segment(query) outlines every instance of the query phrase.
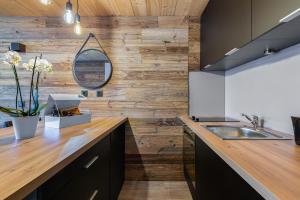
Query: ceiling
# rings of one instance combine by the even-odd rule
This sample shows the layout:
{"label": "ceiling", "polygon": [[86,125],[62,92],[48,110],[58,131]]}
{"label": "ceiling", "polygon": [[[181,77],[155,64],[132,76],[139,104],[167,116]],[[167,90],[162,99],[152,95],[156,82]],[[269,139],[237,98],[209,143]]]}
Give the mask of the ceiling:
{"label": "ceiling", "polygon": [[[80,10],[80,14],[83,16],[201,16],[201,15],[209,0],[79,0]],[[0,0],[0,16],[61,16],[64,11],[66,0],[53,0],[53,2],[50,6],[45,6],[38,1],[40,0]],[[75,4],[77,0],[72,0],[73,8],[76,8]]]}

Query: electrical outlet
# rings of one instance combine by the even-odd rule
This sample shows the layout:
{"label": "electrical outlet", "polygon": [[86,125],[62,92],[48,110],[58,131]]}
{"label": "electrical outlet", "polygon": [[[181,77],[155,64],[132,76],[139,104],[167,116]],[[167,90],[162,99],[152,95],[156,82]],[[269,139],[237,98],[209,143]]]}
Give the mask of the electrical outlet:
{"label": "electrical outlet", "polygon": [[98,90],[97,92],[96,90],[96,96],[99,97],[103,97],[103,91],[102,90]]}

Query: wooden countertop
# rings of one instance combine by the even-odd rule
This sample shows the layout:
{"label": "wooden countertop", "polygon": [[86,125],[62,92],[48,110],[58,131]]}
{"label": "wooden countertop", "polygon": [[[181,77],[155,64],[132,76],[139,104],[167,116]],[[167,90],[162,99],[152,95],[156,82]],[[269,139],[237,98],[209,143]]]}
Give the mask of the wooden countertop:
{"label": "wooden countertop", "polygon": [[242,125],[243,123],[234,122],[228,123],[213,122],[209,123],[194,122],[187,117],[189,116],[183,116],[179,118],[190,128],[214,151],[261,195],[266,199],[296,200],[300,199],[300,146],[297,146],[293,140],[223,140],[200,125]]}
{"label": "wooden countertop", "polygon": [[58,172],[111,132],[113,130],[128,119],[125,117],[112,117],[110,118],[100,118],[94,119],[89,123],[61,129],[47,128],[40,127],[38,128],[36,137],[27,140],[17,141],[14,138],[12,128],[0,129],[0,199],[11,199],[15,200],[23,198],[34,190],[47,180]]}

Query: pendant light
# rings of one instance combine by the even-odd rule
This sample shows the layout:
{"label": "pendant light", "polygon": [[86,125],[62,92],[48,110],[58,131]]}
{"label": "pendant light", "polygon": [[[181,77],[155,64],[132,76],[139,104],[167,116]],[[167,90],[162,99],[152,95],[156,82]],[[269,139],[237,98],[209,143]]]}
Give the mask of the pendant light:
{"label": "pendant light", "polygon": [[40,2],[41,3],[45,5],[50,5],[52,2],[52,0],[39,0]]}
{"label": "pendant light", "polygon": [[78,35],[82,34],[81,33],[80,17],[79,12],[79,0],[77,0],[77,12],[75,16],[75,23],[74,32]]}
{"label": "pendant light", "polygon": [[74,22],[74,15],[72,9],[72,4],[70,0],[68,0],[66,4],[66,8],[64,16],[64,21],[69,24],[73,24]]}

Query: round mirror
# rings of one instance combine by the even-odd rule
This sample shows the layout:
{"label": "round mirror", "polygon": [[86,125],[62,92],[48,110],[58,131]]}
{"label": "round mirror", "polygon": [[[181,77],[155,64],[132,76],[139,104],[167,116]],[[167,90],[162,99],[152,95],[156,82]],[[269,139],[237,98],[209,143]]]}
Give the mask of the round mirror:
{"label": "round mirror", "polygon": [[96,49],[86,49],[86,50],[79,52],[76,56],[73,65],[73,75],[75,80],[78,84],[80,86],[84,88],[91,89],[98,89],[102,87],[108,82],[111,77],[112,73],[112,64],[108,57],[102,52],[100,50]]}

